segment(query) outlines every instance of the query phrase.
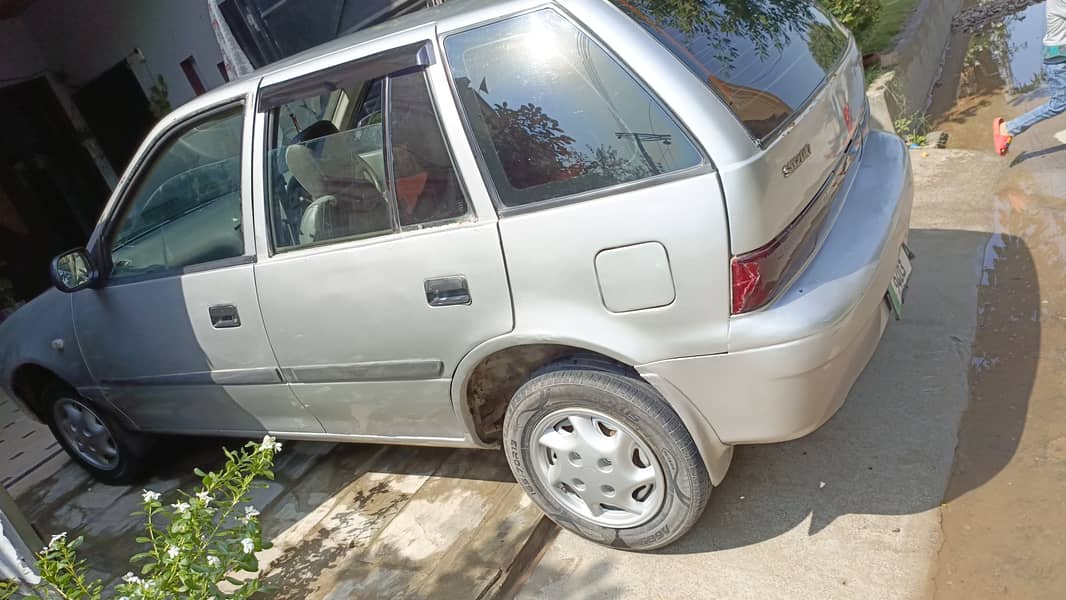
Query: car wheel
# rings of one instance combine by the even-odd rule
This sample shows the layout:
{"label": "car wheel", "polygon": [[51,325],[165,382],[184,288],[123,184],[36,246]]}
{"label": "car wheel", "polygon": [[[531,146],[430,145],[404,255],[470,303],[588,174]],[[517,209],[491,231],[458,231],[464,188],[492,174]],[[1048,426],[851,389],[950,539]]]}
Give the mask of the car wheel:
{"label": "car wheel", "polygon": [[669,545],[687,532],[701,516],[713,487],[694,442],[681,421],[655,389],[639,377],[601,359],[572,359],[551,365],[533,376],[516,391],[504,421],[504,446],[512,472],[534,502],[558,525],[598,543],[622,549],[649,550]]}
{"label": "car wheel", "polygon": [[53,385],[44,390],[43,397],[51,430],[66,452],[101,482],[114,485],[132,483],[143,472],[151,442],[150,437],[124,429],[111,414],[83,397],[67,386]]}

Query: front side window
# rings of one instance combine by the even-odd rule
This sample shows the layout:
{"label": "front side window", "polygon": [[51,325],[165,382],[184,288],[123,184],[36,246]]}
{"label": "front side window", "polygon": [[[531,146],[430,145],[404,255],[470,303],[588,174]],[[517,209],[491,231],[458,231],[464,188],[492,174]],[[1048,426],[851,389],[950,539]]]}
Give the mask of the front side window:
{"label": "front side window", "polygon": [[382,236],[406,227],[415,227],[457,219],[467,214],[467,205],[434,111],[424,72],[419,71],[367,81],[338,81],[321,83],[330,93],[289,102],[273,109],[274,137],[268,156],[269,198],[274,249],[281,251],[327,243]]}
{"label": "front side window", "polygon": [[445,46],[459,98],[503,205],[514,207],[608,187],[700,165],[702,158],[687,136],[655,99],[607,53],[571,23],[552,10],[541,10],[446,37]]}
{"label": "front side window", "polygon": [[244,114],[243,107],[236,107],[201,121],[179,134],[154,155],[148,167],[137,182],[110,236],[112,280],[173,271],[192,265],[241,256],[244,252],[241,215],[240,163]]}

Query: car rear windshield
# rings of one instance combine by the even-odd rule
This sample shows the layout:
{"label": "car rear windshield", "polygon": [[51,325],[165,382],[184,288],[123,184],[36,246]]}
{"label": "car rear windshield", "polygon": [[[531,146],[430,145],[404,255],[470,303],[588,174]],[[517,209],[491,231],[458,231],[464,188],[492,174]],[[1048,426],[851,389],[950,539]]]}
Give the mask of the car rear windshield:
{"label": "car rear windshield", "polygon": [[686,2],[663,2],[659,0],[613,0],[615,4],[641,24],[724,99],[756,139],[763,140],[775,133],[822,85],[849,46],[847,34],[818,8],[803,0],[694,0]]}

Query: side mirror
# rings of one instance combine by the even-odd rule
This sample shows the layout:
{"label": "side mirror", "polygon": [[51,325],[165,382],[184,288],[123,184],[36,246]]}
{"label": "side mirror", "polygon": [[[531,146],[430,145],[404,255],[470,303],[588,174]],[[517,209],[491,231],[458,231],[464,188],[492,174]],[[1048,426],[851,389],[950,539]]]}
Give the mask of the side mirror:
{"label": "side mirror", "polygon": [[68,293],[74,292],[90,286],[98,280],[98,273],[87,251],[83,248],[77,248],[59,255],[51,262],[50,274],[54,286],[61,291]]}

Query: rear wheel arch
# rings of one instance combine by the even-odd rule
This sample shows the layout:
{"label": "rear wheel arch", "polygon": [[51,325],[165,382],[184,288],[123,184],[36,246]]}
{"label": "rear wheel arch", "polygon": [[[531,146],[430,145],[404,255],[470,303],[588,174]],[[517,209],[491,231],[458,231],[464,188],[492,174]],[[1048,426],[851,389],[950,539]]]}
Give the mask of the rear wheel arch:
{"label": "rear wheel arch", "polygon": [[474,350],[461,361],[453,378],[452,388],[453,402],[456,413],[466,425],[475,442],[490,445],[500,441],[504,416],[514,394],[522,384],[543,368],[565,359],[579,360],[626,372],[635,377],[640,377],[630,362],[622,358],[572,343],[547,341],[539,340],[513,340],[509,343],[488,343]]}
{"label": "rear wheel arch", "polygon": [[637,372],[635,362],[592,344],[570,341],[548,341],[545,336],[526,339],[497,338],[471,351],[460,363],[453,376],[452,387],[453,407],[457,416],[465,425],[473,442],[486,447],[499,443],[502,436],[503,419],[514,394],[522,384],[541,370],[566,358],[616,369],[654,388],[681,419],[695,441],[714,485],[720,484],[728,471],[733,455],[733,446],[722,443],[712,425],[691,401],[669,383]]}

